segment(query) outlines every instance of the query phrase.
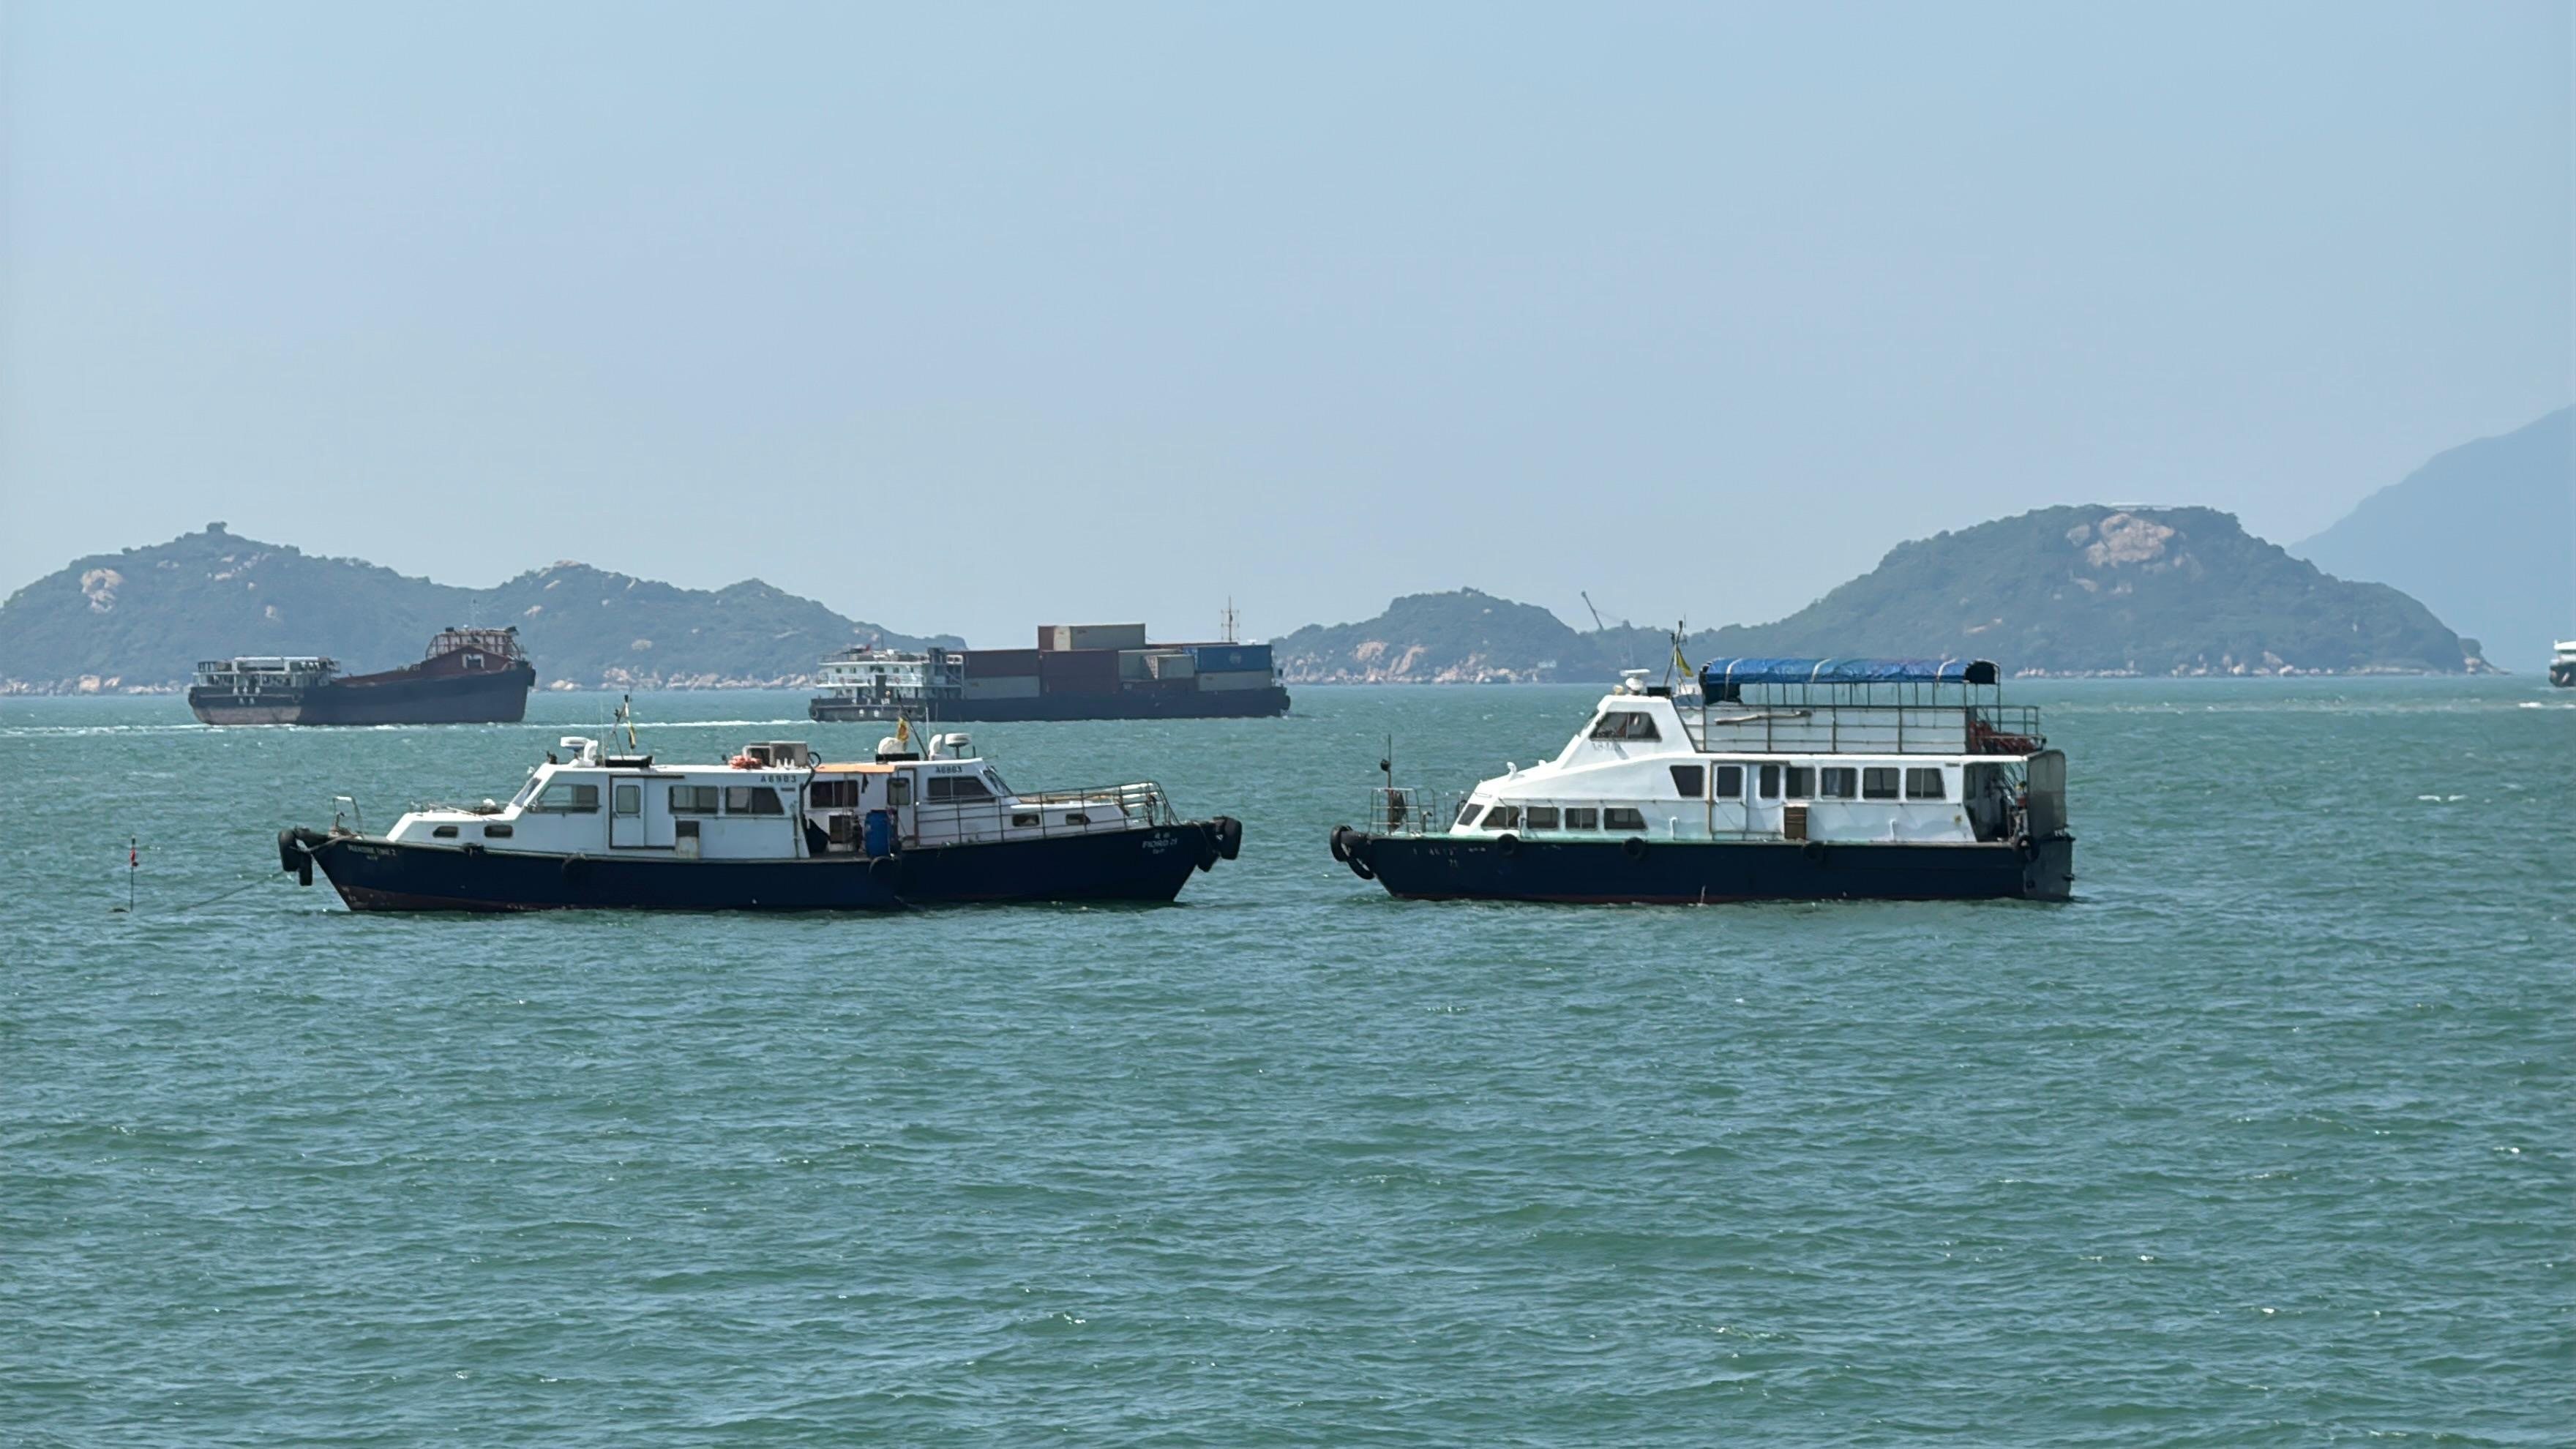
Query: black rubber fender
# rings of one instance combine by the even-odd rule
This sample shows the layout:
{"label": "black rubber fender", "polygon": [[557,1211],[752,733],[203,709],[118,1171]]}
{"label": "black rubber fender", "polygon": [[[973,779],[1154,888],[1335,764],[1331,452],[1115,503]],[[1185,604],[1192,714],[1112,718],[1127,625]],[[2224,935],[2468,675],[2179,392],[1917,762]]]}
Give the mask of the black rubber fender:
{"label": "black rubber fender", "polygon": [[1364,882],[1376,879],[1376,873],[1373,868],[1366,860],[1355,857],[1347,862],[1352,873]]}
{"label": "black rubber fender", "polygon": [[1516,856],[1520,847],[1520,842],[1517,836],[1511,833],[1505,833],[1497,836],[1493,843],[1493,849],[1505,858],[1510,858]]}
{"label": "black rubber fender", "polygon": [[1621,845],[1622,852],[1631,862],[1641,862],[1646,856],[1649,849],[1649,843],[1642,837],[1632,836],[1624,840]]}
{"label": "black rubber fender", "polygon": [[1242,822],[1233,817],[1220,815],[1212,821],[1219,853],[1222,858],[1230,861],[1239,857],[1243,836]]}
{"label": "black rubber fender", "polygon": [[310,887],[313,882],[314,868],[309,855],[300,860],[296,868],[296,875],[299,886]]}
{"label": "black rubber fender", "polygon": [[871,882],[890,891],[897,889],[900,885],[903,872],[901,861],[892,855],[881,855],[870,860],[867,867]]}
{"label": "black rubber fender", "polygon": [[587,878],[591,862],[586,856],[575,854],[565,858],[560,867],[560,872],[564,880],[577,882]]}
{"label": "black rubber fender", "polygon": [[1803,842],[1801,853],[1810,863],[1822,865],[1826,859],[1827,849],[1824,843],[1813,839]]}

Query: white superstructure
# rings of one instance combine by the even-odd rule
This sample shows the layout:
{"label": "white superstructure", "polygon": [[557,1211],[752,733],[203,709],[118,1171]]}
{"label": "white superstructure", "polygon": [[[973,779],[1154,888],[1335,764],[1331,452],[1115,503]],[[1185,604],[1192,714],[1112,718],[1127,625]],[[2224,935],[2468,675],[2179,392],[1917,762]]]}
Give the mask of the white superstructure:
{"label": "white superstructure", "polygon": [[[1457,837],[1571,841],[1634,838],[1655,842],[1803,841],[1977,844],[2063,828],[2064,759],[2036,735],[2035,713],[1933,694],[1864,699],[1849,685],[1752,705],[1726,699],[1733,690],[1713,689],[1714,701],[1678,701],[1636,671],[1607,695],[1555,758],[1480,782],[1449,817],[1445,833]],[[1403,789],[1382,790],[1377,828],[1395,833],[1438,830],[1446,809]],[[2051,818],[2030,820],[2034,797]]]}
{"label": "white superstructure", "polygon": [[[468,807],[437,806],[405,812],[381,838],[386,842],[553,855],[652,856],[687,859],[776,860],[1113,832],[1169,823],[1173,815],[1160,787],[1147,783],[1026,795],[1013,792],[962,732],[934,736],[916,753],[907,732],[881,742],[877,759],[859,763],[818,762],[802,742],[755,743],[725,762],[665,765],[650,755],[608,755],[595,739],[567,736],[509,799]],[[880,816],[882,839],[868,840],[870,816]]]}

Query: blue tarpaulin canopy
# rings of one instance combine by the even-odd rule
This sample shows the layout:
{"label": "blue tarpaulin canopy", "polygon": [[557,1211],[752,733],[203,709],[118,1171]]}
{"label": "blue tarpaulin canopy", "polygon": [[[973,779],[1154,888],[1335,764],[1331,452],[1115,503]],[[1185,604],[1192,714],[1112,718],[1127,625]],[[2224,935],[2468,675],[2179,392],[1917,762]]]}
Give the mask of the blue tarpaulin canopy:
{"label": "blue tarpaulin canopy", "polygon": [[1758,657],[1711,660],[1700,668],[1703,691],[1713,691],[1724,685],[1842,684],[1903,683],[1996,685],[2000,670],[1992,661],[1955,659],[1773,658]]}

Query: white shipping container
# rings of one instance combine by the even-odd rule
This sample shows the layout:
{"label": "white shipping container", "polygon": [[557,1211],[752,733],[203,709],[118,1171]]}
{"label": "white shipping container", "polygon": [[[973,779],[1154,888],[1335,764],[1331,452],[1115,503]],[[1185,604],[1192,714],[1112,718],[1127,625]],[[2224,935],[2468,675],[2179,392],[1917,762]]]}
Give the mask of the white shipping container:
{"label": "white shipping container", "polygon": [[1264,689],[1273,687],[1276,682],[1270,670],[1248,671],[1205,672],[1197,675],[1198,687],[1201,692]]}
{"label": "white shipping container", "polygon": [[1153,678],[1167,680],[1193,677],[1196,673],[1196,662],[1193,656],[1185,652],[1177,651],[1146,655]]}
{"label": "white shipping container", "polygon": [[1147,645],[1146,625],[1136,624],[1051,625],[1045,631],[1047,647],[1058,650],[1091,649],[1144,649]]}

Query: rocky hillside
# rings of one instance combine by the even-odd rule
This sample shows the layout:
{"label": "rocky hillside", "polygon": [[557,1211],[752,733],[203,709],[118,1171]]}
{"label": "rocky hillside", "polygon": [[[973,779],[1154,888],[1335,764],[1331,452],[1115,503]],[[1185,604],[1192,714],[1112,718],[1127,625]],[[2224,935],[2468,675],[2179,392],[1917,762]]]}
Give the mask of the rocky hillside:
{"label": "rocky hillside", "polygon": [[[2205,508],[2130,509],[2091,505],[2051,508],[1899,545],[1875,569],[1780,621],[1695,633],[1685,650],[1694,661],[1727,654],[1966,655],[1991,658],[2021,673],[2167,675],[2465,671],[2485,668],[2476,650],[2416,601],[2390,586],[2338,580],[2243,530],[2233,516]],[[1275,642],[1285,671],[1299,682],[1608,680],[1622,667],[1661,667],[1671,655],[1663,636],[1641,629],[1577,631],[1545,609],[1464,590],[1400,598],[1381,617],[1358,624],[1308,627]]]}
{"label": "rocky hillside", "polygon": [[2470,442],[2437,455],[2407,477],[2369,496],[2337,524],[2292,549],[2337,576],[2386,582],[2421,599],[2449,624],[2476,638],[2489,658],[2516,670],[2542,668],[2555,638],[2576,637],[2576,409],[2561,409],[2509,434]]}
{"label": "rocky hillside", "polygon": [[15,691],[154,688],[186,683],[196,660],[242,654],[325,654],[361,672],[415,661],[435,630],[453,624],[516,625],[544,683],[585,686],[676,687],[793,682],[807,675],[824,652],[873,639],[905,646],[962,641],[895,634],[753,580],[714,591],[690,590],[565,561],[526,573],[492,589],[468,589],[405,576],[358,560],[319,557],[230,534],[219,524],[164,544],[87,558],[20,590],[0,606],[0,689]]}

